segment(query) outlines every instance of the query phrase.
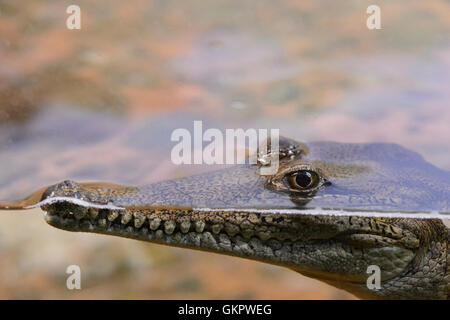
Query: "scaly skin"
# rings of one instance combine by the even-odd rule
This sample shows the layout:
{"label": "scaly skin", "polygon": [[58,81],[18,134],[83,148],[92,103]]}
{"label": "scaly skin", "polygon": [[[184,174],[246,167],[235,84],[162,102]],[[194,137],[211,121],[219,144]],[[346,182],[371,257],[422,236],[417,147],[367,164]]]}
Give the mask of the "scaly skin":
{"label": "scaly skin", "polygon": [[[64,230],[91,232],[130,238],[167,245],[201,250],[241,257],[287,267],[300,273],[323,281],[348,291],[361,298],[378,299],[449,299],[449,232],[440,219],[412,219],[345,217],[267,214],[243,212],[206,212],[176,208],[111,210],[87,208],[67,203],[59,203],[43,207],[47,211],[46,222]],[[366,272],[368,265],[377,265],[381,268],[382,280],[380,290],[369,290],[365,284],[368,276]]]}
{"label": "scaly skin", "polygon": [[[283,266],[346,290],[361,298],[378,299],[448,299],[450,294],[450,279],[449,230],[440,219],[431,219],[426,217],[445,216],[450,207],[450,174],[427,163],[418,155],[399,146],[388,144],[356,144],[314,143],[306,145],[284,138],[280,143],[280,168],[274,176],[259,176],[257,166],[246,165],[181,179],[160,182],[141,188],[101,183],[80,183],[66,181],[40,190],[21,202],[2,204],[0,208],[17,209],[39,204],[46,212],[46,221],[51,225],[65,230],[100,233],[168,245],[226,254]],[[370,265],[379,265],[381,272],[381,289],[371,291],[366,284],[368,277],[367,270]],[[295,177],[306,170],[313,174],[315,183],[303,188],[292,182],[292,173]]]}

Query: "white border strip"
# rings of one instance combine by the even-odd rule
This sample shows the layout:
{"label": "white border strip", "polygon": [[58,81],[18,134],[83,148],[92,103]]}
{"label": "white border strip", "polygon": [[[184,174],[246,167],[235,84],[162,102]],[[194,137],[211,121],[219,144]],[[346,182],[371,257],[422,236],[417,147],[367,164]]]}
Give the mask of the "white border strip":
{"label": "white border strip", "polygon": [[350,211],[331,209],[324,209],[320,208],[310,209],[265,209],[233,208],[196,208],[192,209],[202,212],[210,212],[214,211],[231,212],[266,213],[283,214],[319,215],[338,216],[350,216],[373,217],[403,218],[430,219],[450,219],[450,214],[445,214],[434,211],[427,213],[422,212],[414,213],[401,212],[361,211]]}
{"label": "white border strip", "polygon": [[[281,214],[319,215],[332,216],[350,216],[373,217],[404,218],[429,219],[450,219],[450,213],[446,214],[435,211],[431,211],[430,213],[420,212],[416,213],[400,212],[363,211],[348,211],[342,210],[317,208],[313,209],[270,209],[248,208],[193,208],[193,210],[203,212],[211,212],[215,211],[230,212],[266,213]],[[51,197],[31,206],[24,207],[24,209],[29,209],[60,202],[67,202],[86,207],[114,210],[125,210],[125,208],[116,206],[110,203],[104,205],[92,203],[79,199],[68,197]]]}
{"label": "white border strip", "polygon": [[125,208],[114,206],[113,204],[109,203],[105,205],[92,203],[82,200],[74,198],[68,197],[53,197],[44,200],[38,203],[31,206],[24,207],[24,209],[29,209],[43,206],[60,202],[67,202],[71,203],[85,207],[96,208],[100,209],[121,210],[125,210]]}

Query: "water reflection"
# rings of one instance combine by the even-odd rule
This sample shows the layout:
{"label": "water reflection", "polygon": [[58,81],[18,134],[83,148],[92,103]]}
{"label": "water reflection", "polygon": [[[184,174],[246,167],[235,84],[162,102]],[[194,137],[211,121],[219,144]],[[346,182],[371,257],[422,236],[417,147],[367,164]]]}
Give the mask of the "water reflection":
{"label": "water reflection", "polygon": [[[2,6],[4,24],[8,26],[2,33],[0,97],[2,101],[0,137],[2,167],[12,168],[1,173],[0,199],[17,198],[43,185],[69,178],[79,180],[100,180],[137,184],[149,183],[158,178],[172,178],[190,170],[170,167],[170,131],[178,127],[191,127],[192,120],[202,120],[217,128],[254,127],[279,127],[282,134],[302,141],[329,140],[348,142],[396,142],[423,154],[427,160],[444,169],[450,169],[448,145],[450,112],[447,107],[449,74],[448,20],[439,8],[445,4],[409,6],[400,14],[386,17],[384,32],[370,33],[364,27],[356,28],[360,22],[356,14],[365,8],[361,2],[324,8],[311,2],[300,6],[287,0],[275,10],[268,1],[252,5],[189,3],[183,10],[174,2],[149,4],[145,1],[136,1],[132,10],[103,3],[82,3],[83,10],[91,16],[83,30],[75,34],[58,25],[65,6],[37,1],[26,11],[18,10],[20,5],[6,1]],[[401,18],[405,16],[420,16],[422,37],[418,37]],[[166,163],[170,169],[155,177],[155,163]],[[389,4],[391,12],[398,12],[400,3]],[[278,22],[270,28],[265,27],[267,19]],[[420,11],[425,8],[429,14],[421,16]],[[116,21],[127,21],[126,27]]]}
{"label": "water reflection", "polygon": [[[82,31],[70,31],[65,28],[66,3],[37,0],[25,5],[15,0],[4,0],[0,6],[0,201],[19,199],[39,188],[68,179],[79,181],[104,181],[130,185],[143,185],[214,169],[206,166],[174,166],[170,160],[170,133],[177,128],[192,128],[193,120],[203,120],[205,127],[223,128],[281,128],[281,134],[301,141],[330,140],[340,142],[394,142],[423,155],[425,159],[440,169],[450,170],[450,111],[448,107],[450,75],[450,24],[448,2],[441,0],[404,4],[401,0],[383,3],[383,30],[372,32],[365,28],[365,11],[371,1],[278,1],[276,5],[271,1],[230,2],[225,0],[208,3],[199,0],[179,1],[158,1],[134,0],[125,4],[118,1],[79,1],[84,19]],[[274,292],[286,292],[269,288],[266,298]]]}

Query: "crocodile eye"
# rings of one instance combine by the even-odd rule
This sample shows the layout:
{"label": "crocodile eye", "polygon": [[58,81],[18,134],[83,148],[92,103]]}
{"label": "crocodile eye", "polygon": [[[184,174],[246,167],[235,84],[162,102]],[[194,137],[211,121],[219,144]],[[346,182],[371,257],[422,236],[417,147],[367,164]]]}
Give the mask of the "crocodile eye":
{"label": "crocodile eye", "polygon": [[301,170],[294,172],[287,175],[287,180],[291,188],[303,191],[315,188],[317,187],[320,181],[318,174],[313,171],[307,170]]}

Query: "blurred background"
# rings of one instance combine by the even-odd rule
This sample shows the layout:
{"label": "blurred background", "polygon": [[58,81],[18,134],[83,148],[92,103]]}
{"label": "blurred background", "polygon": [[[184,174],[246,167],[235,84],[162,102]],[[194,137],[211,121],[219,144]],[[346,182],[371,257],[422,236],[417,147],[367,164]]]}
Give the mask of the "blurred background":
{"label": "blurred background", "polygon": [[[328,140],[347,142],[395,142],[420,153],[434,165],[450,171],[450,90],[450,2],[443,0],[416,1],[386,0],[329,0],[179,1],[163,0],[31,1],[1,0],[0,5],[0,202],[22,198],[37,189],[63,180],[100,181],[137,185],[178,177],[209,169],[198,166],[177,167],[170,162],[170,133],[178,127],[192,130],[193,120],[203,120],[204,128],[280,128],[281,134],[301,141]],[[39,209],[25,212],[0,212],[0,298],[76,298],[229,299],[354,299],[350,294],[281,268],[236,258],[166,247],[100,235],[67,233],[47,226]],[[82,273],[82,290],[69,291],[66,287],[66,267],[73,264],[80,265]],[[73,3],[81,7],[81,31],[66,28],[67,7]],[[381,7],[381,31],[366,28],[367,7],[375,3]]]}

